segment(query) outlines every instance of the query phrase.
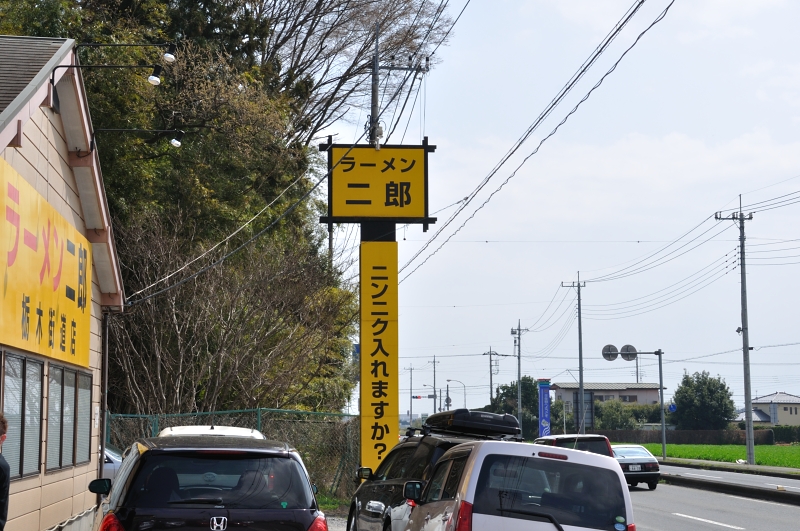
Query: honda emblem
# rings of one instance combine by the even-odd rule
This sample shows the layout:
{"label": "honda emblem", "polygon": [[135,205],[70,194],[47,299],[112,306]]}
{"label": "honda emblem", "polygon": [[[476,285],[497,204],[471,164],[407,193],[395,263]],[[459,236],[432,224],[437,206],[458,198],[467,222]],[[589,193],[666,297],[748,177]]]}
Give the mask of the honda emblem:
{"label": "honda emblem", "polygon": [[227,517],[212,517],[210,521],[210,527],[211,531],[225,531],[227,528]]}

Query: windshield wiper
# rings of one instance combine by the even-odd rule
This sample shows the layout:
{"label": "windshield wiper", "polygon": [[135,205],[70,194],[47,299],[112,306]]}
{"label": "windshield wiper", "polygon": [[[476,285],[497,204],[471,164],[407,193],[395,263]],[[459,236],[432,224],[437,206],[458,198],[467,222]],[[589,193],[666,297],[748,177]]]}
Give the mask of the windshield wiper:
{"label": "windshield wiper", "polygon": [[191,498],[187,499],[184,499],[172,501],[168,501],[167,503],[172,504],[211,504],[218,505],[222,504],[222,498]]}
{"label": "windshield wiper", "polygon": [[545,518],[551,522],[559,531],[565,531],[560,524],[552,514],[543,512],[524,510],[499,508],[498,510],[502,512],[507,512],[527,515],[540,517]]}

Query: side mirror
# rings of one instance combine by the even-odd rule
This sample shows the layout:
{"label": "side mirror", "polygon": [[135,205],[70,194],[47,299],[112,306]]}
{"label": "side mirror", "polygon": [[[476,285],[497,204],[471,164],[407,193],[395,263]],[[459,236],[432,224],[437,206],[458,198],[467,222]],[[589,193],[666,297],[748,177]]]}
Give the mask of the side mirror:
{"label": "side mirror", "polygon": [[420,501],[422,497],[423,482],[419,481],[409,481],[404,483],[403,495],[405,499],[410,500],[416,504],[420,504]]}
{"label": "side mirror", "polygon": [[108,494],[111,489],[111,480],[106,478],[102,478],[100,479],[96,479],[91,481],[88,486],[88,490],[93,493],[104,495]]}
{"label": "side mirror", "polygon": [[368,467],[359,467],[356,472],[356,478],[360,480],[368,480],[372,477],[373,473],[372,469]]}
{"label": "side mirror", "polygon": [[315,483],[311,485],[312,491],[316,496],[318,494],[319,490]]}

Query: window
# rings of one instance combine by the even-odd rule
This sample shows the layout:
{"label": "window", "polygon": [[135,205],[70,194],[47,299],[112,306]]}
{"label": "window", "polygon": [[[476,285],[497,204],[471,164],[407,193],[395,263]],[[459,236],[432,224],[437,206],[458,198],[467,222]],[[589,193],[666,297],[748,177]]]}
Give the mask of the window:
{"label": "window", "polygon": [[52,470],[88,462],[90,458],[91,434],[91,376],[50,364],[48,378],[47,454],[46,461],[46,470]]}
{"label": "window", "polygon": [[620,399],[622,402],[635,403],[639,400],[637,395],[620,395]]}
{"label": "window", "polygon": [[783,410],[786,411],[788,410],[788,407],[784,407]]}
{"label": "window", "polygon": [[424,495],[424,502],[434,502],[439,500],[442,489],[444,485],[451,462],[452,461],[447,461],[439,462],[434,471],[432,478],[427,486],[427,491]]}
{"label": "window", "polygon": [[403,477],[410,457],[414,454],[416,448],[412,447],[406,447],[408,448],[403,448],[396,452],[397,456],[394,461],[391,468],[388,473],[386,479],[398,479]]}
{"label": "window", "polygon": [[10,467],[11,478],[15,478],[38,473],[40,469],[42,392],[43,363],[25,358],[7,355],[5,359],[3,406],[8,425],[7,439],[3,446],[3,454]]}

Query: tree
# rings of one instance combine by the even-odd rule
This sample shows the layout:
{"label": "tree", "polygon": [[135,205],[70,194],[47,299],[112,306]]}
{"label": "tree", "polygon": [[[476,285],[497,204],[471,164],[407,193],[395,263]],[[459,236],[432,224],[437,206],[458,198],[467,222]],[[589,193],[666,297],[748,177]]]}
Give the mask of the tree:
{"label": "tree", "polygon": [[692,375],[685,373],[673,396],[673,400],[677,408],[675,412],[671,414],[671,419],[676,425],[677,429],[688,430],[706,430],[725,429],[730,421],[735,418],[735,408],[731,397],[732,393],[725,382],[721,377],[711,377],[708,372],[704,371],[700,373],[696,372]]}
{"label": "tree", "polygon": [[[531,376],[523,376],[521,392],[523,405],[520,412],[523,434],[526,439],[532,440],[538,437],[538,410],[539,406],[538,391],[535,381]],[[481,408],[481,410],[495,413],[517,415],[517,381],[509,384],[500,384],[490,404]]]}
{"label": "tree", "polygon": [[636,419],[631,408],[619,400],[609,400],[605,401],[595,401],[595,413],[597,424],[597,429],[608,430],[631,430],[636,428]]}
{"label": "tree", "polygon": [[564,433],[565,425],[567,430],[570,430],[574,425],[574,415],[570,412],[566,414],[566,419],[564,419],[565,411],[565,404],[563,400],[557,400],[552,402],[550,411],[551,415],[551,434],[559,434]]}

